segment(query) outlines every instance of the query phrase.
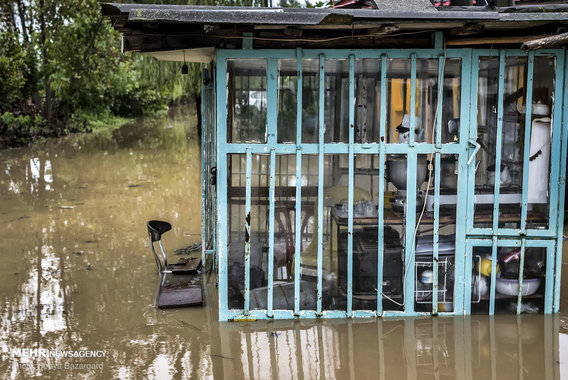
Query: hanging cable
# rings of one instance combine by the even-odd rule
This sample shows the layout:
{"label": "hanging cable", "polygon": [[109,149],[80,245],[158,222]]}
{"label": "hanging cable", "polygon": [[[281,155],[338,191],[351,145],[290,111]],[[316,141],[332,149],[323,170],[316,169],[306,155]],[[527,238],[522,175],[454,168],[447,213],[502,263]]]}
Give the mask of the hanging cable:
{"label": "hanging cable", "polygon": [[[382,295],[389,300],[399,306],[404,306],[406,298],[406,280],[408,271],[413,258],[415,254],[415,250],[416,238],[420,224],[424,215],[427,203],[428,196],[431,189],[432,173],[433,166],[431,161],[428,167],[428,182],[422,209],[416,224],[414,231],[411,247],[404,247],[410,249],[410,259],[404,269],[402,288],[403,294],[402,303],[397,302],[382,292]],[[438,88],[438,93],[436,105],[436,109],[431,129],[431,135],[433,140],[431,145],[432,149],[430,155],[430,162],[434,154],[435,125],[437,124],[438,116],[439,104],[442,100],[443,94],[443,82]],[[447,58],[446,51],[446,44],[444,39],[443,49],[442,76],[445,71],[446,59]],[[439,84],[442,78],[438,77]]]}

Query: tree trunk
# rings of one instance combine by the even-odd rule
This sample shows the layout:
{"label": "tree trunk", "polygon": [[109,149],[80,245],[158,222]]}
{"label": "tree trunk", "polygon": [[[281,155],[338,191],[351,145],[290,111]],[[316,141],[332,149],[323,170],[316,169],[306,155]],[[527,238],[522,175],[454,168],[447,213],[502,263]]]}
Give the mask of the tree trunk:
{"label": "tree trunk", "polygon": [[40,31],[43,72],[44,74],[45,100],[43,110],[43,115],[46,120],[50,122],[52,118],[51,101],[51,95],[50,76],[48,66],[49,61],[48,56],[46,41],[47,41],[46,34],[45,11],[44,0],[40,0],[39,3],[40,25]]}
{"label": "tree trunk", "polygon": [[21,0],[17,0],[18,11],[22,32],[23,39],[24,43],[24,46],[28,46],[30,41],[28,35],[27,27],[26,26],[25,7]]}

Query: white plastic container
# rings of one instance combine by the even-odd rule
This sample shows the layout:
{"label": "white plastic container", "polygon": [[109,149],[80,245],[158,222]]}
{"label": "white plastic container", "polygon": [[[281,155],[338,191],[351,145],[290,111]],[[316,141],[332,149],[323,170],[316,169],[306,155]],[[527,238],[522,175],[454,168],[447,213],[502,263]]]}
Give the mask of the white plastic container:
{"label": "white plastic container", "polygon": [[[518,279],[506,279],[501,277],[499,272],[496,278],[495,288],[497,292],[501,294],[512,296],[517,296],[518,294],[519,286]],[[533,294],[537,291],[540,286],[541,282],[541,278],[534,278],[530,279],[523,279],[522,288],[522,296],[528,296]]]}
{"label": "white plastic container", "polygon": [[542,203],[546,204],[548,201],[549,175],[550,147],[550,136],[551,130],[550,125],[551,121],[550,118],[544,118],[542,119],[535,119],[532,123],[531,131],[530,156],[532,159],[529,163],[528,199],[528,203]]}

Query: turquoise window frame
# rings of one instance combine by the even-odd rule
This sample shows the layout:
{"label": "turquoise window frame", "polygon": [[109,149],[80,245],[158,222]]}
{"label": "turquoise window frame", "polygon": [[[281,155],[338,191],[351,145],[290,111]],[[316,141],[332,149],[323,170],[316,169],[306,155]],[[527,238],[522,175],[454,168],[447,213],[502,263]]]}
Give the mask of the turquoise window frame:
{"label": "turquoise window frame", "polygon": [[[564,75],[567,52],[563,49],[542,50],[534,53],[526,53],[520,50],[444,49],[437,37],[436,47],[431,49],[335,49],[329,50],[307,49],[216,50],[216,118],[215,151],[218,174],[215,199],[216,213],[215,252],[218,256],[219,315],[220,321],[264,319],[388,317],[400,317],[428,315],[462,315],[470,313],[469,298],[471,274],[471,249],[473,242],[491,243],[495,255],[497,244],[522,244],[527,247],[535,245],[547,247],[547,263],[556,263],[547,267],[545,313],[558,312],[565,179],[566,167],[566,129],[560,125],[568,126],[568,103],[563,91],[568,82]],[[353,205],[353,158],[355,154],[379,154],[379,173],[384,175],[384,154],[407,154],[407,183],[416,183],[417,154],[432,154],[435,160],[434,205],[434,262],[438,256],[439,199],[440,193],[439,166],[441,154],[458,155],[459,177],[457,195],[458,199],[456,233],[454,307],[452,312],[437,312],[437,302],[432,302],[432,311],[427,313],[414,311],[414,296],[405,298],[404,311],[383,311],[381,305],[383,237],[379,232],[377,282],[378,301],[376,310],[352,310],[352,292],[348,290],[346,311],[322,310],[322,246],[317,249],[317,310],[299,310],[299,276],[295,276],[294,310],[274,310],[272,306],[273,284],[274,205],[275,183],[274,165],[276,156],[284,154],[297,155],[296,179],[301,179],[301,159],[304,154],[318,155],[319,174],[318,181],[318,225],[323,226],[323,174],[324,154],[344,154],[349,156],[349,206]],[[553,135],[561,137],[553,141],[551,181],[554,185],[551,192],[549,229],[545,230],[526,229],[526,223],[519,229],[498,229],[496,224],[490,229],[473,228],[473,186],[475,179],[476,127],[472,127],[476,118],[478,60],[479,56],[499,56],[503,66],[505,56],[556,56],[557,62]],[[461,58],[461,75],[460,134],[458,143],[441,143],[441,120],[436,124],[437,137],[433,144],[415,143],[412,136],[408,144],[385,143],[386,105],[386,63],[388,58],[405,58],[411,60],[411,95],[416,87],[416,59],[438,59],[438,74],[441,79],[444,58]],[[268,288],[268,306],[266,310],[250,310],[248,281],[250,276],[250,263],[245,252],[245,300],[243,309],[228,309],[228,276],[227,154],[246,154],[246,210],[250,210],[250,161],[253,154],[270,155],[269,209]],[[324,83],[326,59],[349,59],[349,95],[354,95],[353,63],[357,59],[377,59],[381,65],[381,108],[379,118],[379,142],[363,144],[354,142],[353,128],[349,128],[349,143],[324,143]],[[261,144],[227,143],[227,59],[263,58],[267,60],[267,143]],[[302,86],[298,85],[298,102],[296,143],[277,143],[277,59],[297,59],[299,85],[302,80],[302,59],[318,59],[320,67],[318,144],[304,144],[301,140],[301,108]],[[405,265],[408,269],[405,286],[409,294],[414,294],[414,255],[405,255]],[[412,246],[412,236],[416,221],[416,213],[406,213],[406,246]],[[348,238],[348,289],[351,289],[353,243],[352,238]],[[407,194],[408,210],[416,206],[416,190],[410,185]],[[378,215],[379,231],[384,227],[384,200],[379,196]],[[299,273],[299,238],[296,237],[295,270]],[[353,233],[353,216],[351,206],[348,218],[348,237]],[[301,187],[296,185],[296,207],[301,210]],[[353,124],[354,104],[349,102],[349,124]],[[526,215],[526,190],[523,194],[522,212]],[[434,284],[437,284],[437,265],[434,265]],[[412,95],[410,109],[414,110],[415,99]],[[295,222],[298,230],[300,220],[297,212]],[[319,241],[323,241],[321,227],[318,231]],[[379,192],[384,191],[384,183],[380,182]],[[494,210],[498,215],[498,206],[495,201]],[[411,122],[415,119],[412,111]]]}

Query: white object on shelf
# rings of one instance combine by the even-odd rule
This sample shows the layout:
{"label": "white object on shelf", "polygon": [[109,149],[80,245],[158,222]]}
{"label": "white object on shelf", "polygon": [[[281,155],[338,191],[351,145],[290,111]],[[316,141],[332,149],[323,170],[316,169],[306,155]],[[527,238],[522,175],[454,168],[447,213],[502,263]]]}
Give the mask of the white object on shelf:
{"label": "white object on shelf", "polygon": [[550,150],[550,118],[545,118],[541,119],[535,119],[532,123],[531,132],[530,153],[530,157],[535,157],[529,163],[528,199],[528,203],[542,203],[546,204],[548,201],[549,173]]}
{"label": "white object on shelf", "polygon": [[[501,294],[512,296],[518,296],[519,286],[518,279],[506,279],[501,277],[500,273],[498,273],[496,279],[495,287],[497,292]],[[523,279],[522,288],[522,296],[528,296],[533,294],[537,291],[540,286],[541,282],[541,278],[534,278],[530,279]]]}

